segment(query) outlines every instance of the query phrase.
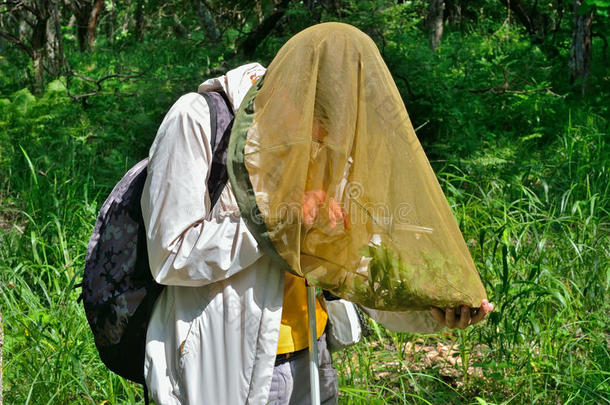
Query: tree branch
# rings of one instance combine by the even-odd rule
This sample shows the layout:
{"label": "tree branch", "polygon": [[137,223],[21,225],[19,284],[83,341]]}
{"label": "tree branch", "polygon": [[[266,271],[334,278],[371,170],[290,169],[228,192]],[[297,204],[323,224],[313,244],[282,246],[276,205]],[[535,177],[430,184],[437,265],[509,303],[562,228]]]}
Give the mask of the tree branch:
{"label": "tree branch", "polygon": [[113,93],[109,92],[103,92],[102,84],[107,80],[115,78],[122,80],[134,79],[143,76],[145,72],[138,72],[135,74],[119,74],[117,73],[104,76],[98,79],[91,78],[80,74],[74,70],[70,70],[69,73],[83,81],[93,84],[97,89],[87,93],[74,95],[70,93],[68,84],[67,87],[66,85],[68,96],[76,101],[81,100],[84,106],[88,97],[100,94],[116,94],[126,96],[133,96],[136,94],[130,93],[125,93],[117,92]]}
{"label": "tree branch", "polygon": [[4,31],[0,31],[0,37],[5,38],[5,39],[19,47],[22,51],[26,52],[30,58],[34,58],[34,52],[32,48],[28,45],[21,41],[20,39],[9,33]]}
{"label": "tree branch", "polygon": [[69,95],[74,101],[83,100],[83,102],[87,98],[96,95],[118,95],[128,97],[132,97],[136,96],[136,93],[113,92],[107,91],[106,92],[102,91],[95,91],[93,92],[85,93],[76,95],[70,94]]}
{"label": "tree branch", "polygon": [[129,75],[121,74],[110,74],[102,77],[96,80],[96,79],[84,76],[73,70],[71,70],[70,73],[82,80],[87,82],[94,83],[101,91],[101,86],[104,81],[114,78],[125,79],[130,79],[140,77],[145,73],[139,72],[136,74],[127,74]]}
{"label": "tree branch", "polygon": [[282,0],[275,8],[272,13],[265,18],[262,23],[252,30],[242,42],[239,48],[241,53],[248,57],[252,56],[258,44],[268,36],[285,13],[291,0]]}
{"label": "tree branch", "polygon": [[5,2],[0,2],[0,6],[7,5],[5,6],[13,5],[14,7],[9,11],[7,12],[12,12],[18,9],[22,8],[37,16],[38,16],[39,13],[33,8],[29,6],[22,1],[3,1]]}
{"label": "tree branch", "polygon": [[526,29],[528,33],[532,36],[536,35],[536,31],[533,24],[529,14],[527,12],[521,0],[499,0],[502,4],[514,13],[517,18]]}
{"label": "tree branch", "polygon": [[404,82],[408,93],[412,100],[416,100],[416,99],[420,98],[420,96],[414,93],[411,86],[410,81],[404,76],[399,73],[395,72],[392,72],[392,75],[396,77]]}
{"label": "tree branch", "polygon": [[[548,86],[537,88],[532,89],[516,90],[511,90],[511,87],[513,87],[513,83],[509,83],[506,72],[505,73],[504,82],[498,85],[486,88],[478,89],[473,89],[467,90],[471,93],[477,94],[490,93],[498,95],[501,94],[526,94],[544,91],[555,97],[564,98],[567,96],[558,94],[552,91],[552,86]],[[524,80],[523,84],[528,84]]]}

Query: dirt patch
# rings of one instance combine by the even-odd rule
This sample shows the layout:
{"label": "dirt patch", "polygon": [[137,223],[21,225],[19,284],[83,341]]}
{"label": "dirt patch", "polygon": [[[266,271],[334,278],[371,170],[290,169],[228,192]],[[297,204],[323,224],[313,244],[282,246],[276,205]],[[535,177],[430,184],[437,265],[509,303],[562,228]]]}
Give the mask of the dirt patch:
{"label": "dirt patch", "polygon": [[392,351],[400,356],[403,364],[406,364],[411,371],[420,372],[424,372],[435,368],[441,376],[449,377],[455,379],[457,386],[461,385],[460,380],[463,380],[465,376],[483,378],[483,371],[481,367],[472,366],[485,358],[485,353],[489,353],[489,347],[480,344],[466,350],[460,350],[459,344],[449,341],[432,341],[424,339],[418,339],[418,340],[399,343],[397,347],[393,347]]}

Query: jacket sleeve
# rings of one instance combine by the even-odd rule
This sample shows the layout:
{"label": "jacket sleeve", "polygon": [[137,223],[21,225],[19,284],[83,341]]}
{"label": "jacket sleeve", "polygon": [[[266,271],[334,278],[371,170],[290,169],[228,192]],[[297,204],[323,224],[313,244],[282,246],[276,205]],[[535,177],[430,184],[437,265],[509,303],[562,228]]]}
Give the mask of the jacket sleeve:
{"label": "jacket sleeve", "polygon": [[[212,157],[209,138],[210,128],[209,110],[204,98],[196,93],[189,93],[178,100],[166,115],[159,129],[150,151],[147,177],[141,200],[142,213],[146,230],[149,261],[152,274],[155,280],[164,285],[201,286],[227,278],[252,264],[262,255],[254,238],[248,230],[240,215],[229,185],[225,188],[217,205],[223,205],[222,209],[215,208],[212,214],[207,184]],[[234,203],[229,205],[227,210],[226,200]]]}

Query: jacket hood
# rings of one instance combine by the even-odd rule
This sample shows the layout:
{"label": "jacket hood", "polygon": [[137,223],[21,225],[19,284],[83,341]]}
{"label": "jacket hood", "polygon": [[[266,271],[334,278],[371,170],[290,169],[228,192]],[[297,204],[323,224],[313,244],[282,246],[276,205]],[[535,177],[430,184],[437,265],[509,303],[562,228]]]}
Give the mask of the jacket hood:
{"label": "jacket hood", "polygon": [[205,80],[198,88],[199,93],[206,91],[222,90],[226,93],[233,106],[234,112],[238,109],[247,92],[251,86],[257,79],[265,74],[266,69],[256,61],[239,67],[229,71],[226,74],[216,78]]}

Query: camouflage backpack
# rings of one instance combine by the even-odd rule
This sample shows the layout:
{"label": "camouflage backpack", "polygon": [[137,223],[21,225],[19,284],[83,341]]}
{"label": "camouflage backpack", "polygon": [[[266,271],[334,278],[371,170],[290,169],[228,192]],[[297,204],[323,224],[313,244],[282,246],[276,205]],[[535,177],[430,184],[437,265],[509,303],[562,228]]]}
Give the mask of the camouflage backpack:
{"label": "camouflage backpack", "polygon": [[[129,170],[113,189],[100,210],[88,247],[85,263],[81,297],[88,321],[100,356],[105,365],[116,374],[144,385],[144,357],[147,326],[156,300],[164,286],[155,282],[150,271],[146,243],[146,237],[140,204],[140,199],[146,178],[148,159],[144,159]],[[201,94],[206,100],[210,110],[211,132],[211,141],[213,156],[208,186],[212,207],[218,199],[228,179],[226,167],[226,152],[234,116],[225,94],[218,92],[206,92]]]}

